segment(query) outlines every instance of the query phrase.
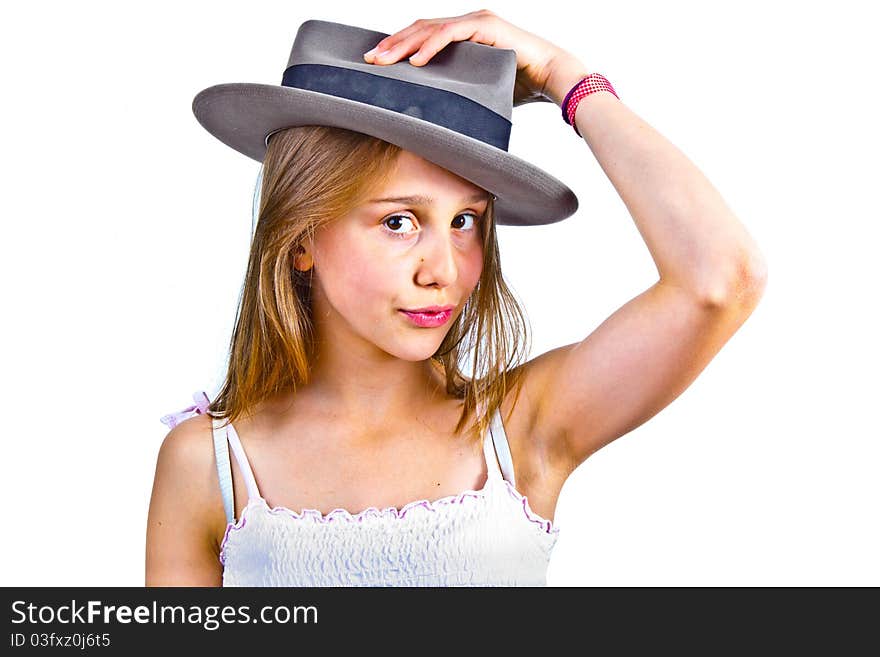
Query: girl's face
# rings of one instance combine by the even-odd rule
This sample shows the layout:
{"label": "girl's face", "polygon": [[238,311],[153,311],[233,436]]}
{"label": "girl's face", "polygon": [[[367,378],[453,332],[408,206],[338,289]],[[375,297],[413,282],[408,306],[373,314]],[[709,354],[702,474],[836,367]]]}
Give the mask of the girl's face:
{"label": "girl's face", "polygon": [[[426,360],[436,351],[480,279],[482,268],[482,222],[490,196],[485,190],[408,151],[401,151],[396,172],[385,187],[368,196],[372,200],[317,231],[311,254],[314,322],[319,341],[355,354],[376,347],[395,357],[411,361]],[[436,328],[415,325],[401,310],[436,306],[454,306],[448,320]]]}

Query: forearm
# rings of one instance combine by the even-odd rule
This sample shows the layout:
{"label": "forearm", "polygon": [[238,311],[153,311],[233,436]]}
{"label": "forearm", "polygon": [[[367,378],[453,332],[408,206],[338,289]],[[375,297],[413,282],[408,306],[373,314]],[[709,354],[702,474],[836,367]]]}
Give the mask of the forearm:
{"label": "forearm", "polygon": [[[632,216],[658,269],[661,280],[691,291],[709,301],[724,302],[753,288],[765,277],[765,266],[759,248],[710,182],[683,153],[609,92],[597,92],[582,98],[576,110],[575,121],[578,129]],[[566,58],[565,63],[554,70],[545,91],[560,107],[567,91],[589,72],[576,58]]]}

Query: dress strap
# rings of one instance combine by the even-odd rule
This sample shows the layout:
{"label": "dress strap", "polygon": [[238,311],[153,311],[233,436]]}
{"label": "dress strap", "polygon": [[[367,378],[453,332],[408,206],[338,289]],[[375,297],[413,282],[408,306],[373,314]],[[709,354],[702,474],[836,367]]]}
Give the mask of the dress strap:
{"label": "dress strap", "polygon": [[245,480],[248,496],[248,503],[253,500],[262,499],[247,457],[244,451],[237,433],[232,424],[226,424],[226,434],[236,460]]}
{"label": "dress strap", "polygon": [[223,420],[213,417],[213,439],[217,470],[224,507],[228,524],[234,522],[234,494],[226,431],[221,425]]}
{"label": "dress strap", "polygon": [[[493,415],[489,430],[495,452],[500,463],[500,469],[503,476],[511,485],[515,487],[515,480],[511,454],[505,431],[503,427],[500,409],[499,406]],[[496,470],[498,469],[498,462],[496,464],[495,453],[486,458],[493,463]]]}

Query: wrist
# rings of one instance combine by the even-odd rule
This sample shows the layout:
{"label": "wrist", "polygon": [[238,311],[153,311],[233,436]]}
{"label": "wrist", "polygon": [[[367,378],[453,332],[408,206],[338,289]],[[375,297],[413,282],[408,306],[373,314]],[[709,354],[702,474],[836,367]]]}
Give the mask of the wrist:
{"label": "wrist", "polygon": [[565,122],[572,126],[577,135],[582,136],[576,124],[576,116],[577,110],[585,99],[589,96],[595,97],[604,95],[596,92],[606,92],[619,99],[616,92],[610,82],[602,75],[598,73],[592,73],[573,86],[564,99],[562,105],[562,117]]}
{"label": "wrist", "polygon": [[571,88],[590,73],[586,66],[576,58],[566,53],[557,57],[554,61],[554,66],[549,75],[544,90],[544,94],[560,107],[566,95]]}

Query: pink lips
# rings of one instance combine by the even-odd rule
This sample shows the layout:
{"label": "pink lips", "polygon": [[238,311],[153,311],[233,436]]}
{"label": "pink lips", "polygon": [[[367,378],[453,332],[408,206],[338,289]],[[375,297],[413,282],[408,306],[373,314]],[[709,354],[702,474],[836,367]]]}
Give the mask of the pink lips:
{"label": "pink lips", "polygon": [[443,325],[451,317],[454,306],[441,307],[437,306],[425,308],[414,311],[400,310],[413,324],[422,327],[435,327]]}

